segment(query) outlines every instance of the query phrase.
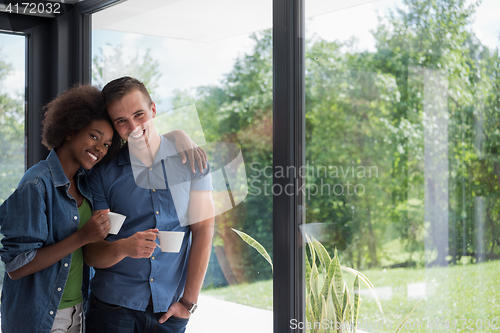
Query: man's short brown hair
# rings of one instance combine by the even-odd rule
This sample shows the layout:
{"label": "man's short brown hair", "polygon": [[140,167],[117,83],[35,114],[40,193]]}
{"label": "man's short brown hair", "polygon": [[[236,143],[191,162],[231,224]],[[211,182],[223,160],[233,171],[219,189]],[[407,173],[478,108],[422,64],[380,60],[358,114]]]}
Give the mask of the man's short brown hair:
{"label": "man's short brown hair", "polygon": [[127,76],[126,76],[113,80],[106,84],[102,90],[102,92],[106,108],[112,102],[120,99],[129,93],[135,90],[139,90],[144,96],[151,106],[152,102],[153,102],[149,93],[147,89],[144,84],[140,81],[134,78]]}

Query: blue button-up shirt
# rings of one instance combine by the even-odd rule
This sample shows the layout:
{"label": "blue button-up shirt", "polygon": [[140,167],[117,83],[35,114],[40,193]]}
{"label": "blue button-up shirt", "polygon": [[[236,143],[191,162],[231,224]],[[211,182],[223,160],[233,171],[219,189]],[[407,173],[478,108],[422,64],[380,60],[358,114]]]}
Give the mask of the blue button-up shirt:
{"label": "blue button-up shirt", "polygon": [[[56,153],[53,149],[46,160],[41,161],[26,172],[15,191],[0,207],[0,231],[3,236],[1,242],[0,255],[7,272],[12,272],[33,260],[39,248],[54,244],[77,232],[80,220],[76,201],[67,193],[70,183],[63,170]],[[70,254],[50,267],[17,280],[13,280],[5,273],[1,301],[1,324],[3,333],[36,332],[50,333],[70,269],[72,255]],[[77,174],[77,185],[82,195],[92,202],[92,198],[85,171],[82,167]],[[84,266],[84,284],[82,288],[84,299],[88,298],[88,283],[90,271]]]}
{"label": "blue button-up shirt", "polygon": [[140,311],[145,311],[151,295],[153,302],[154,312],[166,312],[172,303],[176,302],[183,293],[185,283],[190,245],[190,229],[187,222],[190,191],[203,191],[212,190],[212,186],[209,168],[201,172],[192,173],[188,163],[183,165],[173,143],[162,136],[160,146],[151,166],[145,165],[124,149],[115,160],[93,169],[90,175],[91,186],[94,198],[94,205],[96,210],[109,208],[113,212],[122,214],[127,217],[118,235],[109,235],[107,241],[113,241],[131,236],[136,232],[156,228],[162,231],[181,231],[186,233],[179,253],[162,252],[158,246],[150,258],[135,259],[128,257],[107,269],[96,269],[96,274],[91,283],[91,290],[102,301]]}

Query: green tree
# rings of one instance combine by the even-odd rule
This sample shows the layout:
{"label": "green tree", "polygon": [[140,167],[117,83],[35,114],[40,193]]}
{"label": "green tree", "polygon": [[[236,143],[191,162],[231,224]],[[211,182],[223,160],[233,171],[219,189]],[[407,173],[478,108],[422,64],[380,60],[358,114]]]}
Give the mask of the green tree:
{"label": "green tree", "polygon": [[[438,73],[446,78],[446,107],[449,118],[447,125],[448,133],[448,156],[441,156],[449,160],[449,219],[448,223],[449,245],[437,248],[436,258],[429,264],[446,265],[447,261],[446,255],[450,254],[453,263],[463,255],[478,256],[476,240],[475,199],[478,195],[473,179],[482,178],[482,182],[475,181],[482,186],[491,187],[485,176],[499,177],[476,165],[494,165],[490,157],[477,155],[477,138],[482,136],[478,129],[496,124],[495,117],[485,117],[489,104],[486,96],[496,92],[490,82],[495,72],[491,53],[471,32],[470,25],[479,2],[467,6],[465,0],[444,0],[428,1],[404,0],[405,7],[389,14],[374,33],[377,41],[377,49],[372,66],[377,70],[391,75],[396,79],[401,97],[396,106],[396,112],[391,120],[391,127],[398,128],[408,120],[422,135],[428,126],[434,126],[434,122],[425,123],[425,100],[424,73]],[[396,182],[393,191],[394,205],[398,208],[400,201],[411,202],[407,197],[409,188],[413,186],[424,190],[418,190],[415,199],[422,201],[424,193],[430,189],[424,189],[424,164],[416,162],[423,156],[417,153],[423,150],[407,149],[408,140],[399,141],[403,150],[396,152],[393,171]],[[405,208],[394,211],[393,219],[401,222],[398,228],[405,238],[415,245],[416,235],[411,236],[407,231],[421,229],[425,221],[410,221],[409,207]],[[495,198],[488,198],[487,213],[497,204]],[[492,238],[485,241],[490,249],[498,236],[493,231]],[[484,136],[482,145],[490,146],[492,137]],[[429,232],[434,238],[438,233],[431,224]],[[497,221],[488,223],[488,228],[492,229]],[[421,137],[420,148],[424,146]],[[433,239],[436,244],[440,241]],[[489,161],[478,162],[485,159]]]}
{"label": "green tree", "polygon": [[151,51],[148,47],[143,55],[138,48],[135,50],[135,54],[129,58],[124,57],[124,50],[121,44],[115,45],[107,44],[111,52],[105,52],[104,48],[100,46],[98,54],[93,57],[92,74],[93,83],[101,88],[107,83],[112,80],[122,76],[130,76],[138,79],[144,83],[152,96],[153,100],[157,99],[156,92],[159,84],[158,82],[162,74],[159,68],[159,62],[151,56]]}
{"label": "green tree", "polygon": [[[449,254],[453,263],[464,255],[477,257],[480,246],[488,248],[487,258],[496,258],[495,246],[498,242],[497,200],[495,193],[498,185],[496,132],[498,127],[498,87],[494,83],[498,75],[498,53],[494,54],[481,44],[471,31],[470,25],[478,3],[467,6],[463,0],[438,0],[434,1],[404,0],[403,6],[382,16],[373,34],[376,40],[376,52],[359,52],[352,48],[354,41],[329,43],[319,39],[311,40],[306,47],[306,83],[307,158],[318,166],[379,166],[379,176],[366,184],[357,179],[366,189],[365,196],[320,195],[310,199],[307,206],[307,221],[332,223],[333,243],[342,248],[353,265],[378,266],[383,257],[378,252],[384,242],[400,238],[410,254],[407,264],[411,264],[411,253],[424,251],[424,240],[427,232],[427,249],[433,249],[435,254],[426,259],[428,264],[446,265]],[[433,149],[424,142],[432,138],[431,130],[436,124],[426,116],[437,106],[430,103],[436,92],[427,90],[435,77],[442,77],[445,86],[442,111],[449,119],[446,123],[446,150],[437,160],[447,160],[448,199],[440,209],[450,218],[443,222],[426,221],[425,195],[433,194],[427,186],[432,180],[431,165],[424,155]],[[486,226],[478,232],[476,198],[485,197]],[[309,183],[319,186],[324,183],[341,185],[342,179],[320,176],[316,174],[308,178]],[[486,235],[481,246],[477,233]],[[478,141],[484,153],[478,156]]]}
{"label": "green tree", "polygon": [[266,185],[269,194],[273,178],[258,177],[251,165],[260,170],[272,165],[272,34],[270,30],[251,36],[255,43],[252,51],[236,60],[232,70],[224,78],[219,86],[200,86],[192,93],[185,91],[177,91],[172,101],[174,110],[190,104],[196,105],[207,142],[229,142],[237,144],[241,149],[244,158],[249,187],[249,194],[243,202],[230,211],[216,218],[217,228],[214,240],[215,251],[222,267],[227,259],[230,269],[222,268],[230,283],[243,282],[270,278],[272,273],[268,266],[260,260],[259,256],[248,249],[231,228],[242,229],[254,235],[272,253],[272,194],[264,195]]}
{"label": "green tree", "polygon": [[[322,235],[324,243],[330,248],[337,247],[347,254],[349,263],[361,267],[365,262],[370,266],[379,266],[379,259],[376,241],[379,235],[377,228],[384,230],[386,220],[384,211],[378,208],[389,205],[385,198],[390,196],[383,184],[391,180],[386,178],[390,167],[385,139],[385,124],[382,120],[390,114],[391,106],[385,99],[395,100],[395,82],[391,78],[354,67],[354,63],[367,62],[369,55],[356,55],[341,51],[350,44],[332,43],[319,40],[311,43],[306,52],[307,83],[306,96],[307,147],[306,156],[311,165],[307,179],[311,196],[307,202],[306,218],[309,223],[322,223],[329,228],[329,238]],[[316,188],[319,193],[315,196]]]}

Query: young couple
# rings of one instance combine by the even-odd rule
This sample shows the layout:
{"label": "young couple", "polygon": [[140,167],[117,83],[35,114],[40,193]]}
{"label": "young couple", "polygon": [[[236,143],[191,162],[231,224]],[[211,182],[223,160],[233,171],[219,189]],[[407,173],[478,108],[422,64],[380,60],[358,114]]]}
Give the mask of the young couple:
{"label": "young couple", "polygon": [[[6,270],[1,301],[2,333],[37,332],[94,332],[98,333],[157,332],[184,332],[189,318],[194,311],[208,263],[213,232],[214,214],[211,179],[204,152],[195,146],[183,131],[173,131],[160,137],[151,121],[156,115],[156,107],[144,85],[136,79],[125,77],[109,82],[102,91],[90,86],[76,86],[47,104],[43,127],[42,141],[51,151],[47,158],[29,169],[14,192],[0,207],[0,231],[3,236],[0,254]],[[161,252],[155,241],[159,231],[181,231],[185,233],[180,253]],[[118,235],[108,235],[110,227],[107,215],[111,210],[127,217]],[[138,177],[149,180],[148,187],[138,183]]]}

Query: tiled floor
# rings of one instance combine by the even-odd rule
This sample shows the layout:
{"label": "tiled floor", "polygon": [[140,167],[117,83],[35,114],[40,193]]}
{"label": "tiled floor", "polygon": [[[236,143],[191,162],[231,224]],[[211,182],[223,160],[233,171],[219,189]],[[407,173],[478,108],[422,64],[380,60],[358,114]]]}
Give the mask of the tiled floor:
{"label": "tiled floor", "polygon": [[[187,328],[186,333],[232,333],[236,332],[241,333],[273,333],[273,312],[268,310],[264,310],[226,301],[203,295],[200,295],[198,302],[199,307],[195,313],[191,318]],[[357,331],[360,333],[367,333],[360,330]]]}
{"label": "tiled floor", "polygon": [[[221,300],[200,294],[198,302],[199,307],[192,316],[187,327],[186,333],[232,333],[236,332],[241,333],[273,333],[273,312],[268,310],[264,310]],[[369,333],[358,329],[357,333]]]}

